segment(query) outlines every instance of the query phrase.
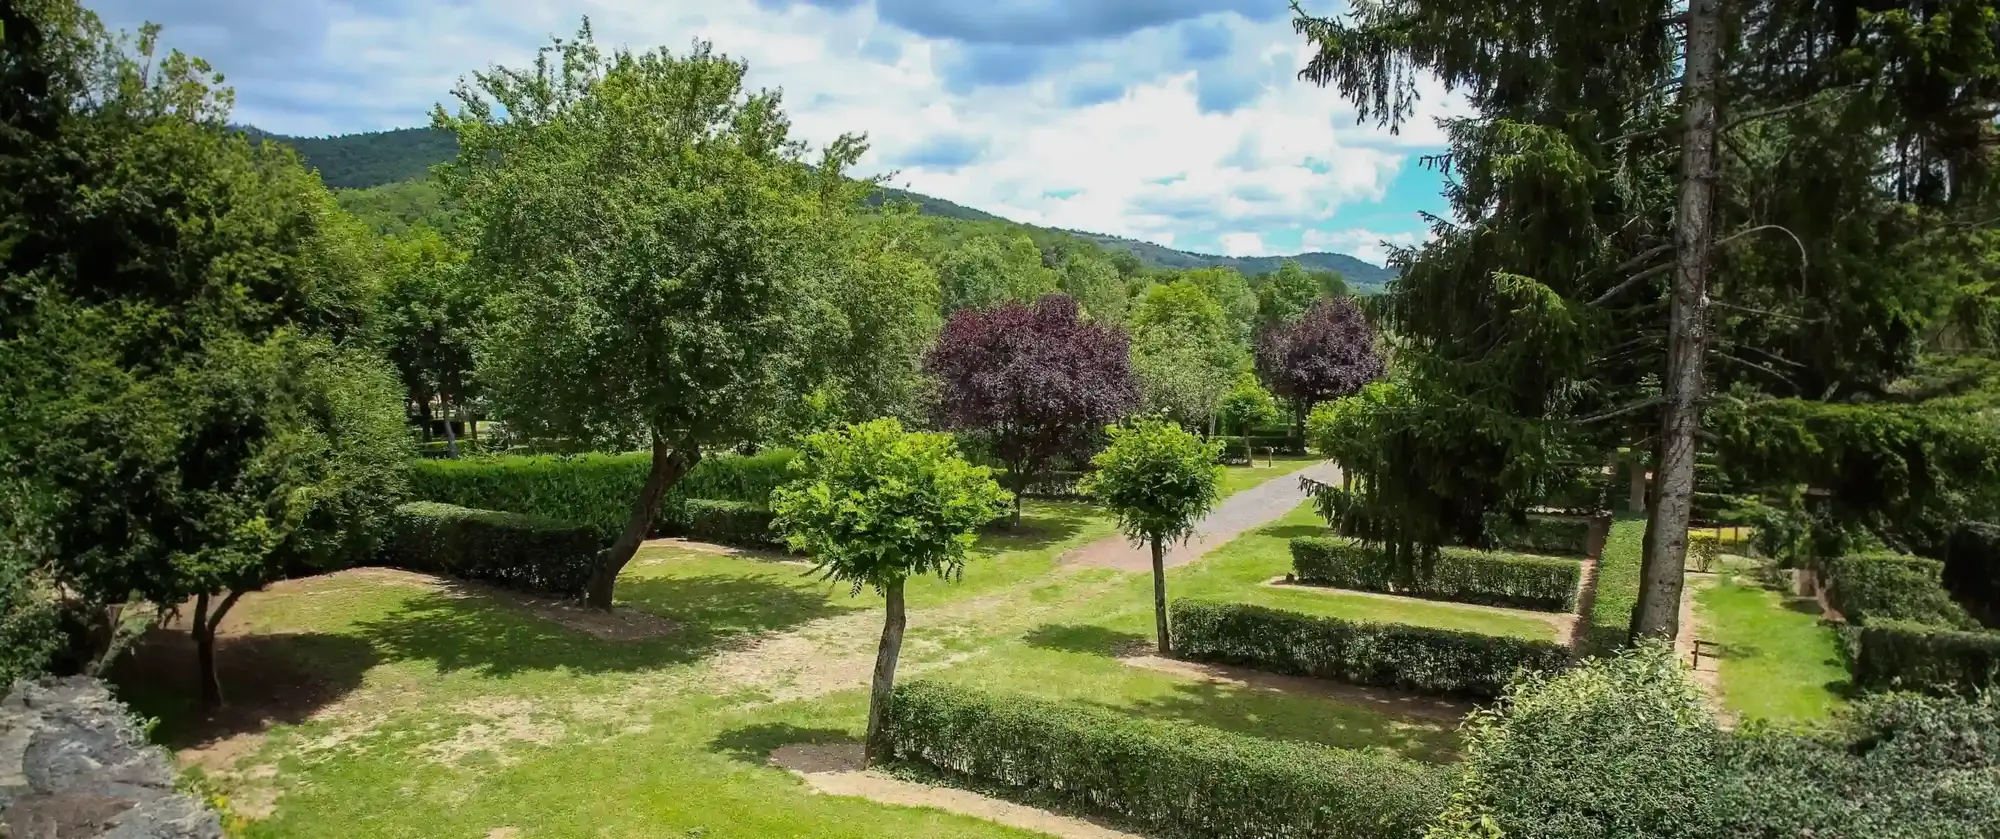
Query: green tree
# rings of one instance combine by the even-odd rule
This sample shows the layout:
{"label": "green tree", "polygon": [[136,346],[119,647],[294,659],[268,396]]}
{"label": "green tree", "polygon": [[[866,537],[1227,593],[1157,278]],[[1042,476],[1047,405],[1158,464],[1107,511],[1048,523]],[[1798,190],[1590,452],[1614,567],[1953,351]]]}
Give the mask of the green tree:
{"label": "green tree", "polygon": [[1113,324],[1123,324],[1127,316],[1127,295],[1125,283],[1116,266],[1097,249],[1086,247],[1073,247],[1066,252],[1060,265],[1059,289],[1076,300],[1085,313],[1095,321]]}
{"label": "green tree", "polygon": [[921,367],[923,353],[933,344],[941,327],[939,278],[918,250],[924,222],[908,209],[891,206],[878,216],[834,218],[829,223],[847,225],[845,232],[830,226],[833,242],[832,280],[824,285],[823,315],[808,321],[816,333],[808,345],[822,357],[803,367],[809,377],[804,383],[829,402],[830,414],[848,422],[887,416],[918,417],[927,385]]}
{"label": "green tree", "polygon": [[1195,282],[1186,279],[1151,287],[1135,308],[1132,317],[1134,369],[1138,372],[1150,408],[1170,414],[1187,425],[1208,425],[1213,419],[1236,374],[1248,365],[1249,357],[1219,304]]}
{"label": "green tree", "polygon": [[385,287],[377,332],[390,361],[395,365],[409,398],[416,404],[428,438],[434,400],[443,408],[449,454],[455,458],[459,452],[452,422],[470,400],[478,398],[474,369],[474,343],[484,305],[482,289],[464,272],[467,256],[434,231],[418,227],[406,236],[384,240]]}
{"label": "green tree", "polygon": [[1224,397],[1218,412],[1219,419],[1223,426],[1244,437],[1246,460],[1254,460],[1254,454],[1248,438],[1252,430],[1279,421],[1282,417],[1275,398],[1260,382],[1254,372],[1244,371],[1239,374],[1229,393]]}
{"label": "green tree", "polygon": [[1168,624],[1164,556],[1167,543],[1185,540],[1194,533],[1198,521],[1214,506],[1220,494],[1222,468],[1217,465],[1220,443],[1203,441],[1173,423],[1146,418],[1128,425],[1108,428],[1112,443],[1091,461],[1097,469],[1085,479],[1084,491],[1107,505],[1118,518],[1121,530],[1134,543],[1151,547],[1158,652],[1163,656],[1171,655],[1171,638]]}
{"label": "green tree", "polygon": [[1267,329],[1297,320],[1324,292],[1321,282],[1303,268],[1296,260],[1283,261],[1277,270],[1264,277],[1257,293],[1257,318],[1260,329]]}
{"label": "green tree", "polygon": [[593,608],[610,609],[616,577],[646,537],[664,494],[701,459],[703,446],[753,437],[762,417],[822,378],[805,369],[827,355],[810,347],[828,313],[826,285],[843,273],[834,265],[851,217],[872,185],[847,180],[843,172],[865,149],[860,139],[843,135],[809,166],[773,91],[744,93],[745,66],[698,42],[689,53],[600,51],[586,21],[578,36],[546,48],[534,69],[481,72],[457,88],[458,114],[435,111],[434,124],[457,132],[461,155],[439,169],[447,192],[464,209],[473,244],[470,271],[492,286],[492,320],[480,348],[478,373],[505,422],[527,434],[610,447],[649,447],[652,463],[624,531],[597,562],[585,598]]}
{"label": "green tree", "polygon": [[1178,278],[1194,283],[1220,304],[1235,333],[1237,342],[1247,346],[1253,337],[1258,315],[1258,299],[1248,280],[1233,267],[1212,267],[1182,271]]}
{"label": "green tree", "polygon": [[885,621],[873,675],[865,752],[867,763],[874,764],[888,755],[887,713],[906,624],[904,586],[911,577],[933,574],[948,580],[959,580],[976,529],[1003,514],[1010,497],[992,478],[989,468],[969,465],[947,434],[907,432],[891,417],[807,437],[793,468],[801,476],[773,493],[774,524],[792,548],[810,555],[825,578],[850,583],[855,594],[870,586],[886,599]]}
{"label": "green tree", "polygon": [[1044,266],[1040,250],[1028,235],[980,234],[949,247],[940,257],[937,270],[942,288],[944,315],[965,308],[987,309],[1007,302],[1030,303],[1058,288],[1057,274]]}

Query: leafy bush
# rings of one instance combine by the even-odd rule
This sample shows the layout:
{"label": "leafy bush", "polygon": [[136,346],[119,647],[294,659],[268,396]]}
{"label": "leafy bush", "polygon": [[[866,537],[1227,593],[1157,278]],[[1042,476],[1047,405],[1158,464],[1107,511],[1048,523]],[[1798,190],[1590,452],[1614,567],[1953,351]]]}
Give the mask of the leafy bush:
{"label": "leafy bush", "polygon": [[1190,724],[1141,718],[1086,706],[983,693],[969,688],[919,681],[896,688],[890,726],[894,757],[996,787],[1031,800],[1105,816],[1160,839],[1287,836],[1369,839],[1412,836],[1446,804],[1449,771],[1398,758],[1236,735]]}
{"label": "leafy bush", "polygon": [[1582,566],[1576,560],[1443,548],[1428,574],[1415,581],[1404,581],[1384,548],[1340,538],[1302,537],[1290,541],[1294,572],[1300,582],[1354,590],[1393,593],[1451,601],[1561,612],[1573,609]]}
{"label": "leafy bush", "polygon": [[562,596],[582,594],[589,577],[595,556],[604,544],[591,528],[520,514],[467,508],[432,502],[411,502],[396,507],[394,524],[382,558],[386,566],[486,582],[510,588]]}
{"label": "leafy bush", "polygon": [[1875,619],[1858,630],[1851,668],[1856,685],[1867,690],[1913,690],[1940,693],[1981,691],[1993,687],[2000,678],[2000,633],[1963,631],[1900,621]]}
{"label": "leafy bush", "polygon": [[1959,524],[1949,540],[1941,581],[1948,591],[1979,620],[1989,627],[2000,626],[2000,524],[1967,521]]}
{"label": "leafy bush", "polygon": [[1607,658],[1594,658],[1563,674],[1528,674],[1514,684],[1497,706],[1476,711],[1465,722],[1465,769],[1452,807],[1441,816],[1426,839],[1483,839],[1500,835],[1558,839],[1645,837],[1649,839],[1714,839],[1725,821],[1722,780],[1714,770],[1720,737],[1699,691],[1666,644],[1654,643]]}
{"label": "leafy bush", "polygon": [[1581,556],[1588,555],[1591,535],[1594,524],[1591,520],[1582,518],[1541,516],[1527,516],[1524,522],[1515,522],[1505,517],[1493,517],[1488,520],[1487,527],[1494,544],[1507,549],[1536,554],[1570,555]]}
{"label": "leafy bush", "polygon": [[1622,517],[1612,523],[1599,557],[1595,597],[1589,617],[1590,623],[1585,652],[1595,655],[1607,654],[1624,645],[1629,637],[1630,621],[1639,596],[1646,519],[1640,517]]}
{"label": "leafy bush", "polygon": [[31,677],[41,672],[64,643],[57,605],[52,596],[52,588],[34,574],[18,557],[0,554],[0,692],[4,692],[16,679]]}
{"label": "leafy bush", "polygon": [[1874,553],[1840,557],[1827,562],[1825,568],[1829,603],[1852,623],[1866,625],[1876,620],[1896,620],[1963,629],[1975,628],[1976,624],[1941,585],[1942,563],[1921,557],[1884,553]]}
{"label": "leafy bush", "polygon": [[1711,571],[1721,552],[1721,545],[1712,533],[1690,532],[1688,544],[1688,559],[1696,571],[1706,573]]}
{"label": "leafy bush", "polygon": [[1520,669],[1555,670],[1571,665],[1570,651],[1555,643],[1404,625],[1355,622],[1248,605],[1176,600],[1171,609],[1177,652],[1188,658],[1249,666],[1268,671],[1425,692],[1487,698],[1499,695],[1509,679]]}
{"label": "leafy bush", "polygon": [[[617,536],[630,518],[633,502],[643,487],[651,461],[649,452],[564,456],[512,456],[458,460],[423,460],[414,465],[411,478],[414,497],[471,508],[507,511],[587,525],[608,539]],[[706,456],[670,490],[657,521],[672,521],[676,505],[688,499],[712,499],[767,504],[771,491],[791,478],[788,469],[797,452],[789,449],[771,449],[755,455],[726,454]]]}
{"label": "leafy bush", "polygon": [[669,525],[672,533],[699,541],[753,548],[774,548],[783,546],[783,539],[772,527],[774,514],[768,507],[747,502],[704,499],[690,499],[679,505],[671,514],[674,519]]}

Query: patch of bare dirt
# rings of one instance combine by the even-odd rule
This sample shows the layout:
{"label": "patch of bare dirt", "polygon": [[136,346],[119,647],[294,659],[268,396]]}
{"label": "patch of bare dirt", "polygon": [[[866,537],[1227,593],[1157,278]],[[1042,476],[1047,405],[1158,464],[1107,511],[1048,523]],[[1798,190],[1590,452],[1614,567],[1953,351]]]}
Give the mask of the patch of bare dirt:
{"label": "patch of bare dirt", "polygon": [[1576,613],[1558,613],[1418,598],[1395,594],[1344,589],[1328,586],[1289,582],[1281,576],[1266,581],[1263,585],[1287,590],[1356,596],[1398,602],[1420,601],[1425,603],[1441,605],[1451,608],[1511,615],[1540,620],[1550,625],[1558,639],[1571,639],[1575,633],[1579,618]]}
{"label": "patch of bare dirt", "polygon": [[488,753],[505,766],[519,761],[509,752],[509,747],[523,743],[546,746],[558,743],[567,731],[566,727],[541,710],[535,702],[523,699],[495,699],[477,700],[461,706],[455,710],[475,718],[448,737],[425,744],[420,749],[430,760],[447,765],[456,764],[472,754]]}
{"label": "patch of bare dirt", "polygon": [[1067,816],[967,791],[912,782],[862,769],[862,746],[858,743],[826,745],[795,744],[781,747],[770,754],[770,763],[798,775],[817,793],[857,797],[889,805],[930,808],[973,817],[1025,830],[1068,839],[1143,839],[1136,835],[1116,830],[1096,822]]}
{"label": "patch of bare dirt", "polygon": [[642,543],[639,555],[632,564],[644,566],[671,561],[671,556],[645,555],[648,549],[678,550],[719,555],[810,567],[814,564],[803,557],[774,550],[751,549],[689,540],[682,538],[661,538],[647,540]]}
{"label": "patch of bare dirt", "polygon": [[1258,690],[1329,699],[1347,704],[1363,706],[1390,715],[1455,723],[1474,709],[1471,703],[1392,690],[1352,685],[1327,680],[1281,675],[1251,669],[1146,655],[1119,659],[1126,665],[1182,677]]}
{"label": "patch of bare dirt", "polygon": [[1692,674],[1724,729],[1735,725],[1734,715],[1729,713],[1723,705],[1720,683],[1720,659],[1711,653],[1717,652],[1714,645],[1703,644],[1704,655],[1694,656],[1696,639],[1707,640],[1708,627],[1696,603],[1699,592],[1719,582],[1719,577],[1713,573],[1687,572],[1679,606],[1679,630],[1675,640],[1676,651],[1692,668]]}
{"label": "patch of bare dirt", "polygon": [[1573,650],[1580,652],[1588,637],[1585,619],[1593,611],[1596,592],[1599,560],[1594,556],[1583,561],[1579,578],[1576,608],[1561,639],[1561,643]]}
{"label": "patch of bare dirt", "polygon": [[522,835],[520,829],[509,826],[504,826],[492,829],[486,836],[486,839],[517,839]]}

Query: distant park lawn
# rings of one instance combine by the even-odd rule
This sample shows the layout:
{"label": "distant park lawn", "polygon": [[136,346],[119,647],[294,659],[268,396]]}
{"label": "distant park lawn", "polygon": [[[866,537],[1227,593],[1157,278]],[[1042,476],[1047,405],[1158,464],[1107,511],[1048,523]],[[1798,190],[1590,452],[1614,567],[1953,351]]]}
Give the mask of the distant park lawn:
{"label": "distant park lawn", "polygon": [[1750,578],[1731,575],[1696,595],[1705,638],[1724,647],[1719,673],[1724,708],[1741,719],[1761,719],[1789,727],[1822,723],[1846,703],[1843,697],[1849,684],[1834,629],[1821,623],[1816,601],[1768,589]]}

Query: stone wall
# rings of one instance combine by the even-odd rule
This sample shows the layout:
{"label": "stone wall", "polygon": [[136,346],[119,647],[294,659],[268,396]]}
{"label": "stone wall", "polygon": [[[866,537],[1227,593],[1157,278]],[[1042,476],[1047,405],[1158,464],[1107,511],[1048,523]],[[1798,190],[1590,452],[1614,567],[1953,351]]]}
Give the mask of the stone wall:
{"label": "stone wall", "polygon": [[36,682],[20,681],[0,705],[0,839],[222,839],[219,817],[195,798],[175,791],[175,770],[166,752],[145,742],[126,709],[99,682],[82,676]]}

